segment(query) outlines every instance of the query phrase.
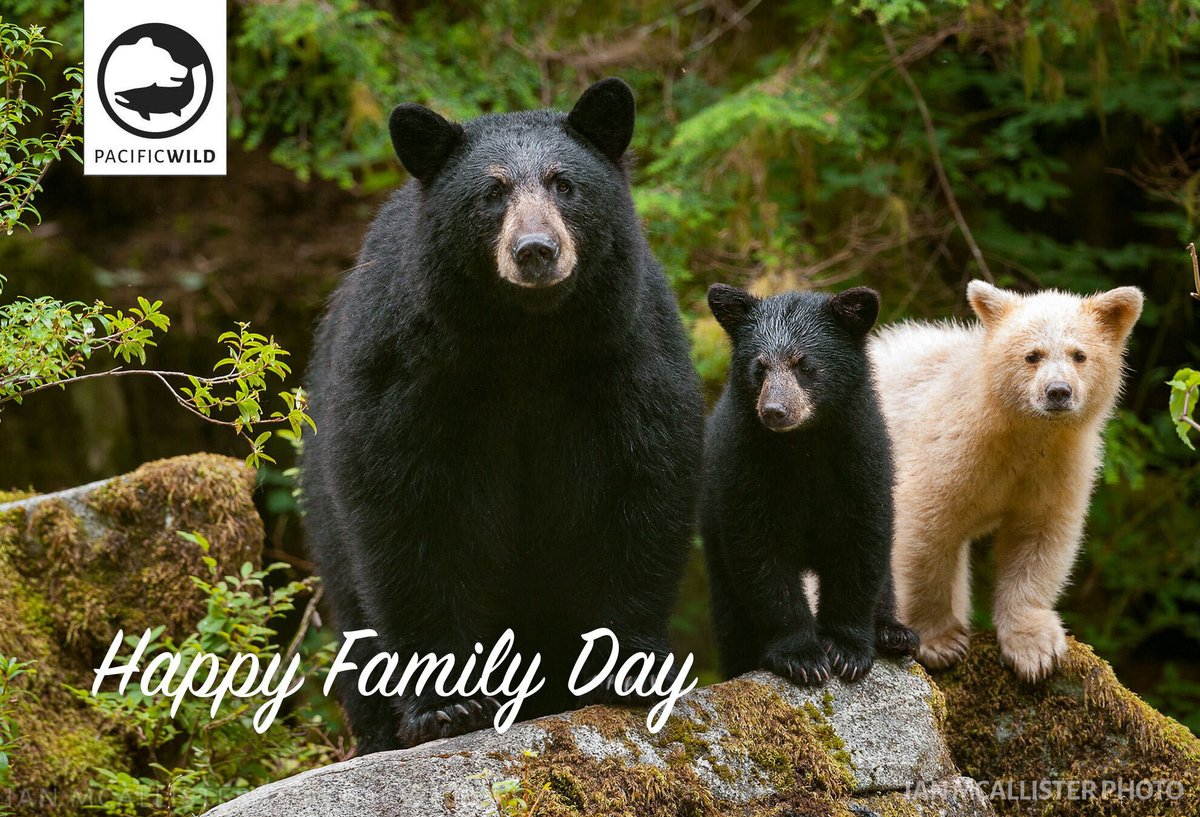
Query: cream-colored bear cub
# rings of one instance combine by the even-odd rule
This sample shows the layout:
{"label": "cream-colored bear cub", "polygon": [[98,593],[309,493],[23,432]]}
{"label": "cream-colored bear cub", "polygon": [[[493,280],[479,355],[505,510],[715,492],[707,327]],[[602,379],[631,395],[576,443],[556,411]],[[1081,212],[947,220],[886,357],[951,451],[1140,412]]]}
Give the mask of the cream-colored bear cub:
{"label": "cream-colored bear cub", "polygon": [[919,660],[931,669],[952,665],[964,655],[968,644],[969,588],[968,544],[993,531],[996,552],[995,625],[1003,656],[1024,680],[1039,680],[1049,673],[1066,650],[1065,633],[1054,607],[1073,564],[1102,450],[1102,430],[1122,386],[1124,344],[1142,309],[1143,295],[1136,287],[1122,287],[1090,298],[1054,291],[1025,296],[973,280],[967,295],[979,325],[906,323],[881,331],[870,349],[896,458],[894,571],[902,620],[920,634]]}

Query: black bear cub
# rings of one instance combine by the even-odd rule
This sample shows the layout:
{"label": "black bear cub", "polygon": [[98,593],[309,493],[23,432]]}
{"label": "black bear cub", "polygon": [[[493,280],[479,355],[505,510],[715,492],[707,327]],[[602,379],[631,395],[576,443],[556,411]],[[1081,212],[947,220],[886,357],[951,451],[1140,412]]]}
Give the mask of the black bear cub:
{"label": "black bear cub", "polygon": [[[319,567],[339,631],[376,630],[377,637],[356,642],[350,656],[360,674],[341,673],[339,692],[361,755],[491,726],[500,700],[476,688],[446,698],[429,688],[388,697],[362,693],[362,670],[377,653],[453,656],[456,673],[512,629],[526,666],[540,652],[544,688],[519,711],[526,718],[596,702],[640,702],[638,695],[613,691],[613,672],[591,692],[573,696],[567,679],[584,645],[580,635],[604,626],[619,638],[621,653],[651,653],[657,670],[666,665],[668,619],[688,554],[700,478],[703,402],[678,309],[662,269],[651,254],[632,201],[626,151],[634,129],[635,103],[628,85],[610,78],[588,88],[569,113],[547,110],[489,114],[459,125],[420,105],[402,104],[390,114],[390,133],[398,156],[413,178],[382,207],[368,234],[357,265],[340,283],[318,332],[307,384],[319,432],[306,441],[302,473],[308,545]],[[598,677],[610,650],[597,650],[581,679]]]}
{"label": "black bear cub", "polygon": [[[711,586],[713,615],[723,670],[727,676],[765,668],[801,684],[821,683],[834,673],[849,681],[865,675],[873,664],[877,645],[885,652],[901,654],[916,648],[916,635],[896,620],[890,566],[893,470],[889,440],[866,353],[866,336],[879,314],[879,297],[872,289],[854,288],[833,296],[795,291],[761,300],[737,288],[716,283],[708,291],[709,308],[733,341],[728,383],[708,423],[701,525]],[[805,576],[813,573],[820,584],[815,617],[806,594]]]}

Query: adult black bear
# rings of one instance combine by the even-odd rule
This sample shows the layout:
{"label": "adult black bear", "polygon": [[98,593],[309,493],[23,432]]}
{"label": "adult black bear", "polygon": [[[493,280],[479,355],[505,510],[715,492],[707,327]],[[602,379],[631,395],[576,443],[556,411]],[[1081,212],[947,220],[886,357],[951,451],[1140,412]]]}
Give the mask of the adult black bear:
{"label": "adult black bear", "polygon": [[[739,289],[718,284],[708,290],[710,309],[733,341],[728,383],[708,424],[701,523],[712,594],[713,613],[723,671],[730,676],[763,667],[805,685],[827,680],[831,670],[850,681],[866,673],[874,661],[876,643],[887,652],[907,653],[916,647],[915,635],[896,621],[890,569],[893,469],[889,441],[865,348],[865,337],[879,314],[879,295],[867,288],[854,288],[834,296],[792,292],[761,300]],[[810,570],[819,580],[819,603],[814,621],[802,578]]]}
{"label": "adult black bear", "polygon": [[[369,628],[380,633],[350,657],[360,667],[377,652],[454,654],[457,664],[511,627],[524,657],[540,651],[546,686],[521,712],[523,718],[579,705],[567,690],[567,674],[583,646],[580,634],[605,625],[618,635],[623,650],[666,654],[666,623],[684,566],[699,481],[704,408],[677,308],[664,275],[647,246],[632,202],[624,157],[634,126],[633,92],[620,80],[607,79],[588,88],[569,115],[549,110],[483,116],[460,126],[419,105],[401,105],[391,113],[390,132],[398,157],[414,177],[382,208],[367,236],[358,264],[339,286],[318,331],[308,382],[318,433],[306,443],[302,482],[309,546],[319,566],[340,631]],[[340,694],[362,754],[487,726],[497,703],[490,699],[447,700],[432,693],[395,699],[358,695],[354,676],[346,676]],[[596,700],[616,695],[602,685]]]}

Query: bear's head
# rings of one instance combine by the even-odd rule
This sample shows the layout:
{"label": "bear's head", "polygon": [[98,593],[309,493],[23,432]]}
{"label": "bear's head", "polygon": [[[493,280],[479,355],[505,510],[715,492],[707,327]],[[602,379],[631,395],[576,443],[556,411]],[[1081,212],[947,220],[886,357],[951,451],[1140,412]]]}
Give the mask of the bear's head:
{"label": "bear's head", "polygon": [[968,301],[985,329],[983,368],[994,400],[1011,412],[1028,417],[1056,420],[1082,420],[1109,412],[1120,390],[1124,366],[1124,351],[1127,339],[1143,308],[1143,294],[1135,287],[1122,287],[1086,298],[1053,290],[1025,296],[976,279],[968,285]]}
{"label": "bear's head", "polygon": [[880,299],[876,291],[859,286],[832,296],[810,292],[791,292],[760,299],[741,289],[716,283],[708,289],[708,303],[714,315],[731,339],[732,347],[728,385],[730,396],[741,408],[754,410],[763,427],[776,432],[789,432],[843,407],[865,383],[869,383],[870,371],[864,342],[879,313]]}
{"label": "bear's head", "polygon": [[597,276],[613,275],[612,253],[630,248],[613,246],[629,240],[619,227],[635,223],[624,156],[634,130],[635,104],[631,88],[619,79],[611,78],[593,84],[583,93],[569,114],[548,110],[484,115],[461,126],[416,103],[399,105],[390,113],[389,128],[395,152],[421,188],[422,216],[432,236],[454,246],[454,257],[465,259],[465,274],[480,276],[527,309],[540,312],[560,305],[586,268],[594,268]]}

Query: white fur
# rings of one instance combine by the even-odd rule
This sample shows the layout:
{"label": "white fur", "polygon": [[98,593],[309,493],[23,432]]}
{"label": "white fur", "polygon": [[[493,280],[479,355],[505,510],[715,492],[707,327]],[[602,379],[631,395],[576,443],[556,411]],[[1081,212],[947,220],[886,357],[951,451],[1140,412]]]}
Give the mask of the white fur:
{"label": "white fur", "polygon": [[[882,330],[871,342],[871,353],[896,458],[896,528],[893,561],[901,619],[921,634],[920,661],[933,668],[952,665],[966,652],[970,609],[968,544],[994,532],[997,564],[994,618],[1002,654],[1022,678],[1036,681],[1050,672],[1066,649],[1065,634],[1054,607],[1073,566],[1102,449],[1102,430],[1120,390],[1125,341],[1142,308],[1141,292],[1128,287],[1088,298],[1052,291],[1026,297],[973,281],[968,296],[981,322],[975,325],[906,323]],[[1049,383],[1067,383],[1073,392],[1069,409],[1055,412],[1044,394]]]}

